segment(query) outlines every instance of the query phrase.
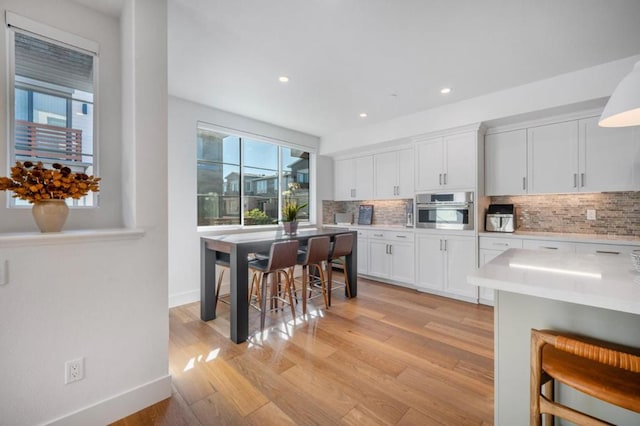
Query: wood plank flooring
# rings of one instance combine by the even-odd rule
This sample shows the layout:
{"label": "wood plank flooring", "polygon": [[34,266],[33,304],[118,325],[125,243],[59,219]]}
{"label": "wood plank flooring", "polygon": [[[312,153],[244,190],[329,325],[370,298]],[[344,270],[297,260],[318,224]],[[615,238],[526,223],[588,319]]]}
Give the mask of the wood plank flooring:
{"label": "wood plank flooring", "polygon": [[206,323],[199,320],[199,302],[170,309],[169,361],[173,382],[173,397],[114,423],[118,426],[139,425],[209,425],[244,424],[253,425],[493,425],[493,310],[489,307],[469,304],[359,278],[358,298],[347,300],[340,289],[334,291],[333,306],[326,311],[320,298],[310,304],[308,318],[303,319],[298,305],[298,318],[292,321],[290,309],[268,315],[265,334],[259,334],[259,313],[251,310],[250,340],[237,346],[228,339],[228,306],[221,305],[219,318]]}

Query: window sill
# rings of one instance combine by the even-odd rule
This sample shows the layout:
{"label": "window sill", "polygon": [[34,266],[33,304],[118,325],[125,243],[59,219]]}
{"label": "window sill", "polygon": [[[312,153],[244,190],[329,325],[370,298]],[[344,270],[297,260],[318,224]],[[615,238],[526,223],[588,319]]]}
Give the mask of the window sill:
{"label": "window sill", "polygon": [[23,233],[10,233],[0,234],[0,248],[27,246],[67,244],[89,242],[101,242],[121,240],[132,240],[142,238],[146,232],[142,229],[133,229],[119,228],[117,229],[74,230],[52,233],[41,233],[37,232]]}

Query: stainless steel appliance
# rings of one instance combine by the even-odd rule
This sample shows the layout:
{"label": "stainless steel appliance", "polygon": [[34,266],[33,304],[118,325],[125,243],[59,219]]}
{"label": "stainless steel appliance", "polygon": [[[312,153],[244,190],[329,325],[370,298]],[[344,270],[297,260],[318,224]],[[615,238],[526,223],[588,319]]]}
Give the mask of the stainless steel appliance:
{"label": "stainless steel appliance", "polygon": [[415,220],[417,228],[428,228],[458,230],[474,230],[474,192],[456,192],[454,193],[428,193],[416,195],[416,209]]}
{"label": "stainless steel appliance", "polygon": [[515,231],[515,213],[513,204],[490,204],[485,217],[485,230],[489,232],[501,232],[510,233]]}

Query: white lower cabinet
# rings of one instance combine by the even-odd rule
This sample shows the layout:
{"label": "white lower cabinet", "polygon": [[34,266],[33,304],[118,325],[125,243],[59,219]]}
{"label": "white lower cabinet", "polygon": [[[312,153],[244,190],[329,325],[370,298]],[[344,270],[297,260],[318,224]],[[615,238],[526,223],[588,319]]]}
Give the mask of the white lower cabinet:
{"label": "white lower cabinet", "polygon": [[358,273],[360,274],[367,275],[368,273],[369,243],[368,245],[368,232],[364,230],[357,230],[358,234],[357,241],[357,253]]}
{"label": "white lower cabinet", "polygon": [[[480,237],[479,242],[479,266],[483,266],[508,249],[513,248],[523,248],[523,240],[515,238],[491,237]],[[493,305],[495,299],[494,294],[494,290],[482,287],[479,288],[479,302],[483,304]]]}
{"label": "white lower cabinet", "polygon": [[400,283],[413,284],[414,280],[414,266],[413,262],[414,254],[414,235],[410,232],[374,231],[369,233],[368,244],[369,249],[368,266],[368,275],[386,279]]}
{"label": "white lower cabinet", "polygon": [[418,290],[437,293],[471,301],[477,301],[478,295],[478,288],[467,283],[467,275],[476,269],[476,242],[475,237],[433,234],[417,235],[416,265],[417,275],[416,286]]}

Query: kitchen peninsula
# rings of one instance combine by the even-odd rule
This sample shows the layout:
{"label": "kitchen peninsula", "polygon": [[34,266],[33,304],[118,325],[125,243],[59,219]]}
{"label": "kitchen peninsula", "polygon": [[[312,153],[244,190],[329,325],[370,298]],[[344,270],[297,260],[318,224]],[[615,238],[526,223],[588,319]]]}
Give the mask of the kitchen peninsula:
{"label": "kitchen peninsula", "polygon": [[[640,346],[640,273],[636,272],[628,256],[517,249],[509,249],[468,276],[468,283],[495,290],[495,425],[527,424],[529,420],[530,328],[566,331],[635,347]],[[556,396],[561,401],[617,424],[640,424],[640,415],[606,404],[562,386],[556,389]]]}

